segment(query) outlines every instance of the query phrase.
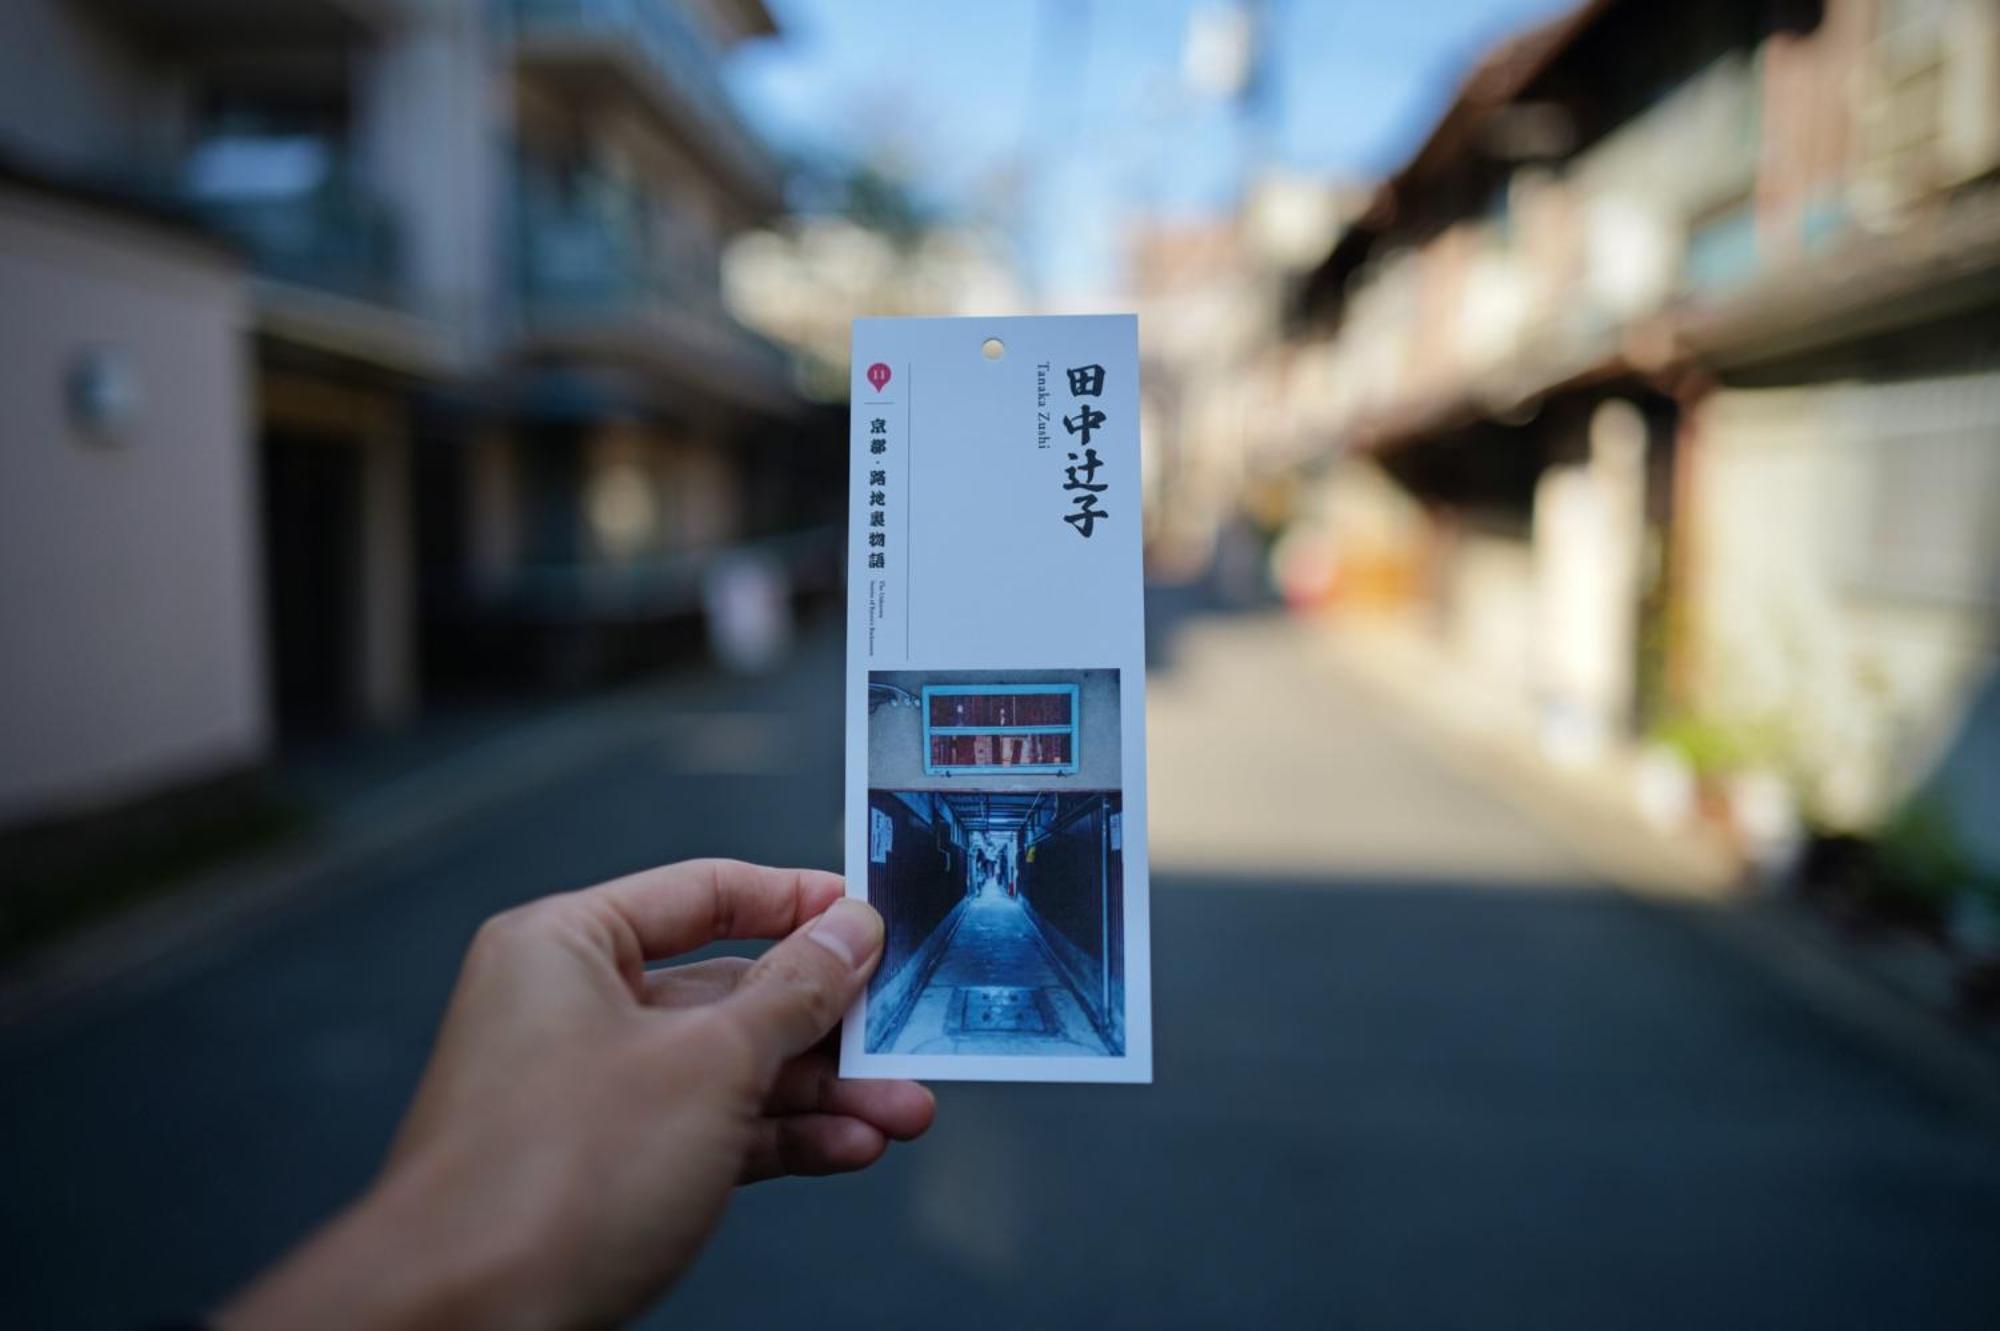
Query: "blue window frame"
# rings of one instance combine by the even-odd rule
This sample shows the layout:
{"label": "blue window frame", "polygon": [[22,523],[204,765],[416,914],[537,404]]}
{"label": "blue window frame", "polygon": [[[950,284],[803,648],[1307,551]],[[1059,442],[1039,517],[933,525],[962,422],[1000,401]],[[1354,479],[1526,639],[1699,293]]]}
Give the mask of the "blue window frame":
{"label": "blue window frame", "polygon": [[[991,684],[983,685],[925,685],[922,689],[924,768],[927,775],[974,775],[1075,774],[1080,765],[1079,686],[1072,684]],[[1009,704],[1015,700],[1037,699],[1053,705]],[[960,700],[987,700],[985,705],[957,705]]]}

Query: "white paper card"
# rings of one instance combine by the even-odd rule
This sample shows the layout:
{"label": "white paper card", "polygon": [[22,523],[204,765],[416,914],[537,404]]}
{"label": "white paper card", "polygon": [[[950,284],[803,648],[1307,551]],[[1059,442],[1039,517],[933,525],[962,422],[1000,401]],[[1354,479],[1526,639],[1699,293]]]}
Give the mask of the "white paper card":
{"label": "white paper card", "polygon": [[842,1029],[842,1075],[995,1080],[1143,1082],[1152,1078],[1137,327],[1132,315],[993,319],[859,319],[853,333],[847,698],[846,867],[849,893],[869,899],[888,924],[883,963]]}

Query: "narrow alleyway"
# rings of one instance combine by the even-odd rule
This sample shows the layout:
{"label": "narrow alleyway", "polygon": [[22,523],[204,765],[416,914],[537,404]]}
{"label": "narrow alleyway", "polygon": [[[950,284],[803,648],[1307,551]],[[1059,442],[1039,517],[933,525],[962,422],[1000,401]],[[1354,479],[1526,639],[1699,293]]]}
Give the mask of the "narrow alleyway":
{"label": "narrow alleyway", "polygon": [[871,793],[871,816],[882,823],[881,858],[869,865],[869,897],[888,917],[893,941],[870,997],[868,1046],[873,1053],[1100,1056],[1123,1052],[1123,861],[1117,833],[1120,792],[1029,788]]}
{"label": "narrow alleyway", "polygon": [[919,1054],[975,1052],[1032,1055],[1102,1055],[1107,1051],[1071,986],[1054,964],[1035,924],[1021,903],[994,886],[969,899],[945,927],[953,928],[950,941],[899,1030],[889,1039],[889,1052]]}

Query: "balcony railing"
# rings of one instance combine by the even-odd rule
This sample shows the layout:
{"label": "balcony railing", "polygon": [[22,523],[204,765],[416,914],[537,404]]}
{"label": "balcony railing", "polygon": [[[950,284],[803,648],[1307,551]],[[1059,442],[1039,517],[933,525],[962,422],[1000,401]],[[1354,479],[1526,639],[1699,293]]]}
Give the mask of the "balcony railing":
{"label": "balcony railing", "polygon": [[676,247],[617,208],[603,205],[559,207],[522,204],[516,222],[517,291],[523,325],[531,335],[628,333],[649,341],[651,351],[662,356],[692,351],[762,375],[783,375],[787,366],[781,352],[740,326],[727,312],[721,299],[716,257],[694,244]]}
{"label": "balcony railing", "polygon": [[566,42],[586,41],[603,44],[607,49],[632,50],[641,57],[654,82],[694,113],[711,139],[725,145],[747,169],[766,174],[770,169],[765,153],[743,120],[717,72],[723,53],[669,0],[510,0],[517,36],[527,42],[539,37]]}
{"label": "balcony railing", "polygon": [[334,185],[293,195],[198,198],[194,206],[213,226],[245,247],[258,269],[271,278],[379,303],[399,303],[401,292],[400,237],[388,205],[349,186]]}
{"label": "balcony railing", "polygon": [[695,253],[676,254],[657,240],[650,241],[642,228],[608,207],[559,210],[524,208],[519,220],[518,253],[521,298],[531,313],[623,312],[658,303],[697,307],[704,312],[721,311],[714,258],[704,261]]}

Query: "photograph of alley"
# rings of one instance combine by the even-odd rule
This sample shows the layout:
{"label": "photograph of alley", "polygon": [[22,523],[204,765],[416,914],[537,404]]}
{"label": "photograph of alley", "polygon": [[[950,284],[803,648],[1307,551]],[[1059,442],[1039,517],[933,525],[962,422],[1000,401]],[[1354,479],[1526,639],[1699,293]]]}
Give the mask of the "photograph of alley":
{"label": "photograph of alley", "polygon": [[871,1053],[983,1055],[1114,1056],[1124,1053],[1123,858],[1117,671],[874,672],[869,695],[868,897],[888,924],[885,957],[869,988],[866,1046]]}

